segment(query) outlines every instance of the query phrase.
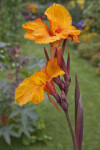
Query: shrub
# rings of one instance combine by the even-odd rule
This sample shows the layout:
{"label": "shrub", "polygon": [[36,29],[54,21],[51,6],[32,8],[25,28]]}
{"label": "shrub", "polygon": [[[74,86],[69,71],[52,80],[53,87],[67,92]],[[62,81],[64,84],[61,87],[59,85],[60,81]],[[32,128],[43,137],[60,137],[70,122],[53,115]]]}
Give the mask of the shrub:
{"label": "shrub", "polygon": [[80,42],[81,40],[81,45],[78,45],[78,50],[80,54],[80,56],[87,59],[96,67],[100,67],[100,41],[99,43],[100,39],[100,35],[96,33],[89,33],[81,35]]}
{"label": "shrub", "polygon": [[21,24],[23,20],[23,18],[21,14],[21,10],[22,4],[24,0],[13,0],[7,1],[9,0],[4,0],[0,2],[0,32],[1,36],[0,37],[0,41],[7,42],[12,42],[16,41],[17,37],[16,34],[18,30],[21,26]]}
{"label": "shrub", "polygon": [[99,15],[100,11],[100,6],[99,8],[100,4],[100,1],[99,0],[97,1],[91,1],[89,0],[87,3],[88,8],[87,6],[86,10],[85,8],[83,13],[84,15],[84,19],[86,26],[89,26],[89,31],[87,32],[93,32],[100,33],[100,19]]}

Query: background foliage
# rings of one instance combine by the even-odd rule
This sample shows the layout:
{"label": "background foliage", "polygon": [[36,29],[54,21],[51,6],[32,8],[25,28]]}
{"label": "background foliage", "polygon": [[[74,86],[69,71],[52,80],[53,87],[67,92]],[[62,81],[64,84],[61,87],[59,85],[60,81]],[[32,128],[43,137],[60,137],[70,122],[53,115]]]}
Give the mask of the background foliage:
{"label": "background foliage", "polygon": [[0,41],[9,42],[11,42],[17,40],[17,36],[16,34],[18,29],[21,28],[21,23],[23,22],[23,18],[21,14],[21,11],[22,3],[26,1],[22,0],[2,0],[4,1],[0,1],[0,32],[1,36],[0,37]]}
{"label": "background foliage", "polygon": [[93,2],[89,1],[88,1],[87,5],[88,3],[86,10],[85,8],[83,14],[85,19],[85,23],[88,27],[89,25],[89,29],[88,32],[93,32],[100,33],[100,6],[99,8],[100,4],[100,1],[91,1]]}
{"label": "background foliage", "polygon": [[[9,69],[11,69],[13,71],[8,73],[8,80],[5,80],[0,86],[0,137],[3,137],[6,142],[10,145],[11,143],[11,137],[21,138],[23,144],[25,145],[29,145],[30,143],[34,143],[38,141],[46,142],[47,139],[51,139],[52,138],[46,135],[45,135],[42,129],[44,129],[44,121],[42,120],[40,120],[39,114],[35,111],[34,106],[35,105],[26,105],[22,107],[18,106],[14,101],[15,90],[19,83],[22,81],[24,75],[24,77],[25,77],[29,76],[29,72],[26,72],[24,68],[25,64],[29,63],[28,62],[28,58],[24,57],[25,56],[20,56],[20,45],[18,44],[16,48],[14,45],[14,47],[10,45],[10,47],[9,49],[5,49],[6,51],[5,55],[6,53],[9,56],[5,63],[9,64]],[[28,67],[29,68],[28,71],[31,67],[32,69],[36,66],[40,66],[43,65],[43,61],[40,60],[33,57],[34,58],[30,58],[33,59]],[[3,43],[2,42],[2,46],[7,46],[7,44]],[[38,60],[38,64],[37,62]],[[41,61],[41,65],[40,63]]]}

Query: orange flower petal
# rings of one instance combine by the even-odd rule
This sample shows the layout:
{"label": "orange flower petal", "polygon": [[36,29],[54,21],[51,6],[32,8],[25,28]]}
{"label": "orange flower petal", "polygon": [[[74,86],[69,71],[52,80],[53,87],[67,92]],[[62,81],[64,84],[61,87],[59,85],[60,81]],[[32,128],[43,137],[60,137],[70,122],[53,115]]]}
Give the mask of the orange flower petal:
{"label": "orange flower petal", "polygon": [[80,34],[80,30],[77,30],[74,26],[70,26],[64,30],[65,34],[75,35],[79,35]]}
{"label": "orange flower petal", "polygon": [[16,88],[15,96],[15,100],[19,102],[19,106],[20,105],[24,104],[32,100],[32,97],[33,85],[30,86],[30,83],[29,78],[27,78],[22,82],[21,82],[19,86],[17,87],[19,88]]}
{"label": "orange flower petal", "polygon": [[33,40],[35,40],[36,43],[41,43],[39,44],[43,43],[46,44],[47,43],[51,43],[55,41],[60,39],[60,38],[56,36],[52,36],[51,37],[50,32],[46,24],[43,22],[42,21],[39,17],[37,20],[36,18],[36,20],[32,22],[28,22],[28,23],[22,25],[23,28],[28,31],[25,35],[25,38]]}
{"label": "orange flower petal", "polygon": [[49,78],[47,74],[45,72],[41,71],[42,72],[37,72],[35,73],[30,77],[31,81],[34,85],[42,86],[47,82],[45,81],[49,80]]}
{"label": "orange flower petal", "polygon": [[46,67],[46,71],[47,73],[51,78],[56,77],[60,75],[64,75],[66,73],[64,71],[59,68],[61,67],[59,67],[57,62],[57,58],[54,58],[54,63],[52,68],[52,64],[51,60],[48,61]]}
{"label": "orange flower petal", "polygon": [[75,36],[71,36],[67,37],[72,41],[70,42],[74,41],[78,43],[79,44],[80,44],[79,37],[80,36],[73,35]]}
{"label": "orange flower petal", "polygon": [[57,77],[59,75],[63,75],[64,73],[57,64],[57,58],[55,58],[54,61],[53,69],[52,67],[51,60],[48,61],[46,67],[46,69],[42,68],[40,72],[37,72],[30,77],[25,79],[21,84],[20,82],[20,84],[16,90],[15,95],[15,100],[18,101],[19,105],[21,105],[25,104],[30,101],[31,101],[35,104],[39,103],[44,100],[44,90],[50,93],[51,93],[51,92],[46,85],[47,81],[50,83],[53,88],[54,88],[54,86],[51,80],[52,80],[53,77]]}
{"label": "orange flower petal", "polygon": [[78,43],[80,44],[79,37],[80,36],[73,36],[73,40]]}
{"label": "orange flower petal", "polygon": [[34,85],[32,80],[32,82],[31,83],[31,78],[30,77],[26,79],[21,83],[20,83],[19,87],[16,89],[15,96],[15,100],[18,101],[20,106],[22,106],[22,105],[27,103],[27,102],[31,101],[36,104],[41,102],[44,98],[44,91],[43,86]]}
{"label": "orange flower petal", "polygon": [[42,72],[46,73],[46,71],[44,67],[42,67],[40,72]]}
{"label": "orange flower petal", "polygon": [[35,38],[33,34],[32,35],[32,31],[27,31],[24,36],[24,38],[31,40],[35,40]]}
{"label": "orange flower petal", "polygon": [[44,90],[43,86],[41,87],[37,86],[36,85],[33,93],[32,96],[32,102],[35,104],[37,104],[44,100],[45,96],[44,98]]}
{"label": "orange flower petal", "polygon": [[[64,75],[65,73],[63,70],[60,69],[60,67],[58,66],[58,61],[57,61],[57,58],[54,58],[54,61],[53,61],[54,63],[52,64],[52,59],[51,59],[47,62],[47,64],[46,64],[46,69],[44,68],[41,69],[41,72],[45,73],[45,75],[47,75],[48,76],[48,79],[47,80],[50,81],[53,77],[56,77],[60,75]],[[53,65],[53,66],[52,66]]]}
{"label": "orange flower petal", "polygon": [[75,30],[77,29],[73,26],[70,26],[68,27],[62,31],[58,34],[56,35],[63,39],[65,39],[70,35],[79,35],[80,34],[80,30]]}
{"label": "orange flower petal", "polygon": [[62,30],[66,28],[67,26],[71,26],[72,24],[72,19],[69,13],[65,7],[59,4],[53,4],[53,6],[50,6],[45,12],[45,14],[50,22],[51,30],[54,36],[56,30],[57,33],[61,32],[59,31]]}

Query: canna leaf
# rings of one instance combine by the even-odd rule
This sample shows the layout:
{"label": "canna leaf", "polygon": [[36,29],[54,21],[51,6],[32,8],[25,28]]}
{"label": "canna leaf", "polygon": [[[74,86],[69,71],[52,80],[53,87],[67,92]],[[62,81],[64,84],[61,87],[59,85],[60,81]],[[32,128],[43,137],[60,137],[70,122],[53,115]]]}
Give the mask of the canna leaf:
{"label": "canna leaf", "polygon": [[9,133],[5,132],[4,132],[3,136],[5,140],[8,145],[11,145],[11,138]]}
{"label": "canna leaf", "polygon": [[83,109],[81,97],[79,87],[77,76],[76,74],[75,79],[75,150],[78,149],[76,150],[81,150],[82,145],[83,131]]}

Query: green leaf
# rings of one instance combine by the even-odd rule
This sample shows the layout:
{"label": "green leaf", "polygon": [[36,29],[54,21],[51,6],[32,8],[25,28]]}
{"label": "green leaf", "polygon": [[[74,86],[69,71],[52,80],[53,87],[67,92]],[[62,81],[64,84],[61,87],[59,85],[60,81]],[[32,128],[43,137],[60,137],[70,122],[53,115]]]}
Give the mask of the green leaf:
{"label": "green leaf", "polygon": [[5,140],[7,143],[7,144],[11,145],[11,140],[9,132],[4,132],[3,136]]}
{"label": "green leaf", "polygon": [[14,117],[19,114],[19,110],[16,110],[10,113],[12,114],[9,115],[9,119],[13,118]]}

